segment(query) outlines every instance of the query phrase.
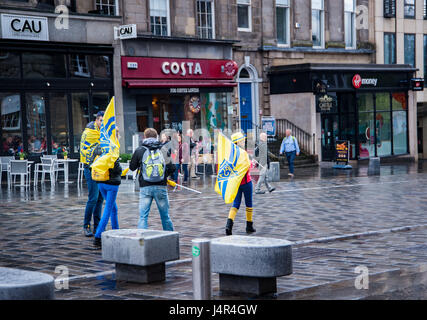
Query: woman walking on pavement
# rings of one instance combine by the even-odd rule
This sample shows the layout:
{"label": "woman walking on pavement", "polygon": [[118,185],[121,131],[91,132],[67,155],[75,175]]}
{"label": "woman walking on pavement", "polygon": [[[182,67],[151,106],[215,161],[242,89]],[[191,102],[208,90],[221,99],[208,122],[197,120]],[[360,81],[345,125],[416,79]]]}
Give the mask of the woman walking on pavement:
{"label": "woman walking on pavement", "polygon": [[[251,179],[250,172],[251,168],[249,168],[242,180],[236,196],[234,200],[233,204],[230,210],[226,225],[226,235],[232,235],[232,231],[234,220],[238,210],[239,210],[242,198],[243,194],[245,198],[246,212],[246,233],[252,233],[257,231],[253,227],[253,205],[252,201],[253,185]],[[241,132],[237,132],[230,137],[233,143],[237,144],[240,148],[245,149],[245,136]]]}

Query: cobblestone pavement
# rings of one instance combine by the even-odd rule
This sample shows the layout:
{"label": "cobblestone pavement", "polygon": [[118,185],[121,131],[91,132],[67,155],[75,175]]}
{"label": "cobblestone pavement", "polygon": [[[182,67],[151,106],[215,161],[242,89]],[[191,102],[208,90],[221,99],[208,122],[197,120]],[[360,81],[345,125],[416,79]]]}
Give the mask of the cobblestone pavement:
{"label": "cobblestone pavement", "polygon": [[[425,196],[427,188],[427,164],[418,165],[387,165],[382,167],[380,176],[366,176],[367,167],[361,167],[348,171],[337,171],[327,167],[299,170],[294,180],[285,179],[275,184],[277,189],[272,194],[254,195],[254,220],[257,231],[254,236],[282,238],[292,241],[299,241],[407,226],[422,226],[406,231],[318,244],[311,243],[294,249],[294,275],[278,279],[278,294],[275,299],[299,298],[294,292],[330,283],[336,283],[338,287],[349,287],[347,280],[356,278],[354,268],[359,265],[367,266],[372,274],[419,266],[427,262],[426,230],[422,225],[427,224],[427,200]],[[83,214],[87,196],[86,186],[79,188],[75,185],[65,186],[58,183],[54,190],[47,184],[36,189],[14,188],[10,190],[3,184],[0,196],[0,266],[40,271],[54,275],[56,266],[68,266],[70,278],[113,270],[113,265],[102,261],[101,251],[93,249],[92,238],[84,238],[82,231]],[[171,215],[176,230],[180,232],[181,259],[191,258],[191,239],[198,237],[222,237],[229,207],[213,192],[214,178],[208,177],[194,182],[190,186],[202,191],[202,196],[184,191],[170,192]],[[63,299],[192,299],[191,262],[184,262],[168,265],[166,282],[158,284],[142,285],[115,282],[114,274],[71,281],[69,290],[56,291],[56,298]],[[138,220],[138,193],[134,192],[132,182],[123,181],[118,196],[119,222],[120,228],[135,228]],[[244,235],[245,223],[244,205],[236,216],[234,234]],[[154,203],[149,218],[150,228],[161,229],[160,217]],[[214,294],[216,299],[234,297],[220,295],[218,291],[218,277],[213,275]],[[370,293],[373,298],[391,298],[386,294],[377,291]],[[347,298],[356,297],[357,292],[346,291]]]}

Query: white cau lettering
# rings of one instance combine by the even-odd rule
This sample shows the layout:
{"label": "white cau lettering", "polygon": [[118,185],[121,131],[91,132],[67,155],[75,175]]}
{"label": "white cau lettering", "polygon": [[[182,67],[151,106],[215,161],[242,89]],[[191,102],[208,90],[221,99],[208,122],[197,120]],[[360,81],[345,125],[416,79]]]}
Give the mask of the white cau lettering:
{"label": "white cau lettering", "polygon": [[164,62],[162,65],[162,69],[163,73],[168,74],[170,73],[169,68],[168,70],[170,63],[168,62]]}
{"label": "white cau lettering", "polygon": [[196,63],[195,68],[194,74],[200,74],[200,75],[202,74],[202,70],[200,64],[201,63]]}
{"label": "white cau lettering", "polygon": [[180,69],[180,67],[178,63],[177,62],[173,62],[171,65],[171,69],[170,67],[172,73],[174,74],[178,74]]}

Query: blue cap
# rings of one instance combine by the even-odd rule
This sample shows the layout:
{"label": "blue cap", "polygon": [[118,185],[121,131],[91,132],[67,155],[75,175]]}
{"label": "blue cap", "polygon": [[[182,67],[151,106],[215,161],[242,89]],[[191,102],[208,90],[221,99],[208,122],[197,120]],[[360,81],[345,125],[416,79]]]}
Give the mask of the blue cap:
{"label": "blue cap", "polygon": [[99,111],[96,115],[96,117],[103,117],[104,115],[104,111]]}

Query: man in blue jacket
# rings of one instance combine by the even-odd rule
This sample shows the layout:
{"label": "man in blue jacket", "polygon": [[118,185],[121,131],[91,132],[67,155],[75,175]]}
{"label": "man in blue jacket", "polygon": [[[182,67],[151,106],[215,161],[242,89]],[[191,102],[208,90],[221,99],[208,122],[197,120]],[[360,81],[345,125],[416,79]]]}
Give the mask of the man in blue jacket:
{"label": "man in blue jacket", "polygon": [[296,138],[290,134],[292,133],[290,129],[286,129],[286,136],[283,140],[280,149],[280,155],[282,155],[284,151],[289,165],[289,174],[293,179],[294,175],[294,161],[296,156],[299,156],[300,152],[299,146]]}

